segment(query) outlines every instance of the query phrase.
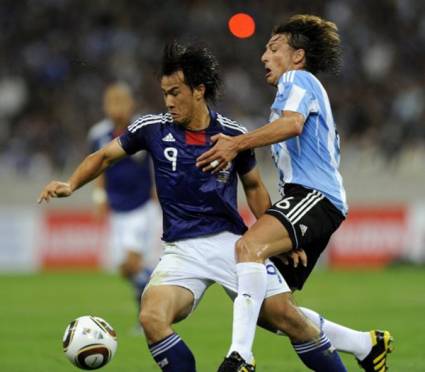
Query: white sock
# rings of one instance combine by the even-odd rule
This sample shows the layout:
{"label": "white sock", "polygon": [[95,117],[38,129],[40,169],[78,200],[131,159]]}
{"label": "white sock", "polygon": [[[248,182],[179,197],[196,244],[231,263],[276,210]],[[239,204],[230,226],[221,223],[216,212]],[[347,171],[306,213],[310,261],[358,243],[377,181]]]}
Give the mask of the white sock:
{"label": "white sock", "polygon": [[322,330],[331,342],[334,347],[339,351],[350,353],[354,355],[357,359],[362,360],[368,355],[372,347],[372,340],[369,332],[363,332],[354,330],[327,320],[314,311],[303,307],[299,307],[303,314]]}
{"label": "white sock", "polygon": [[252,348],[255,335],[256,326],[261,306],[266,294],[267,284],[267,272],[264,264],[249,262],[244,263],[238,263],[236,267],[238,278],[238,294],[234,302],[232,343],[228,355],[233,351],[237,351],[249,364],[253,359],[252,352]]}

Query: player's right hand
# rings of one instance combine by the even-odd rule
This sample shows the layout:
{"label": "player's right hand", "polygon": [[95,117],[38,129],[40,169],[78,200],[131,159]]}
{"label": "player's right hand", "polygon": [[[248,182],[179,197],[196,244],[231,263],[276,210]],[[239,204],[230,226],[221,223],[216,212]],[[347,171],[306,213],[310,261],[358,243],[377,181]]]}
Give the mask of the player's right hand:
{"label": "player's right hand", "polygon": [[51,181],[43,190],[40,194],[38,200],[37,199],[38,204],[42,203],[44,201],[49,202],[50,198],[56,198],[67,197],[71,195],[72,193],[72,189],[69,183],[57,181]]}
{"label": "player's right hand", "polygon": [[300,263],[305,267],[307,266],[307,256],[304,250],[300,248],[298,249],[294,249],[290,251],[280,255],[278,257],[285,265],[289,265],[292,262],[294,268],[297,268]]}

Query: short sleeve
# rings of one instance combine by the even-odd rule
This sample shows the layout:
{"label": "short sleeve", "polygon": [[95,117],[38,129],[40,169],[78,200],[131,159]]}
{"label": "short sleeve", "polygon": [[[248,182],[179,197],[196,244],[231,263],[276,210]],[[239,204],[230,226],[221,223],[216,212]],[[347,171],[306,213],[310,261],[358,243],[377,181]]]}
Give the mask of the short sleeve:
{"label": "short sleeve", "polygon": [[243,175],[247,173],[253,169],[256,165],[256,159],[254,150],[249,149],[251,150],[246,150],[238,154],[234,161],[236,171],[239,175]]}
{"label": "short sleeve", "polygon": [[310,90],[306,87],[286,80],[282,77],[278,84],[278,91],[272,105],[272,109],[278,112],[287,111],[291,111],[301,113],[306,119],[309,114],[317,111],[316,99]]}
{"label": "short sleeve", "polygon": [[122,134],[119,138],[120,143],[122,147],[127,154],[131,155],[141,150],[146,150],[146,129],[144,125],[139,123],[144,123],[138,119],[129,125],[126,130],[124,134]]}

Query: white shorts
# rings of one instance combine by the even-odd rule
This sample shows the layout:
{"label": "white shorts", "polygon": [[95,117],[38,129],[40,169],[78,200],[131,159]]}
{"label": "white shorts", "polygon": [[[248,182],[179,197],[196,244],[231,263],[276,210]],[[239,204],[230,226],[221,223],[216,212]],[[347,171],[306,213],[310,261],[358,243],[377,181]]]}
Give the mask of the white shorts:
{"label": "white shorts", "polygon": [[150,260],[149,256],[153,254],[156,256],[155,264],[158,259],[157,247],[160,245],[160,239],[162,220],[160,209],[154,202],[150,201],[138,208],[130,211],[122,212],[112,212],[110,217],[111,231],[110,264],[113,266],[120,264],[125,258],[128,252],[131,251],[143,254],[145,259]]}
{"label": "white shorts", "polygon": [[[186,288],[192,292],[194,296],[193,312],[206,290],[213,283],[220,284],[233,299],[237,293],[237,280],[235,250],[235,243],[241,236],[228,232],[223,232],[218,234],[183,240],[172,243],[165,243],[164,252],[159,263],[152,274],[148,287],[156,285],[174,285]],[[266,264],[268,276],[268,282],[266,298],[280,293],[291,292],[284,279],[270,260],[266,260]]]}

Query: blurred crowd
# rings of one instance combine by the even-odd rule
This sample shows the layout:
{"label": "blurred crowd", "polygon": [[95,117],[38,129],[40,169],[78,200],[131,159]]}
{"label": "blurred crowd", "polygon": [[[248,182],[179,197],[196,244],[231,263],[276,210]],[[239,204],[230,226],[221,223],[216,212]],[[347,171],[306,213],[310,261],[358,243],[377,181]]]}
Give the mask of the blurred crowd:
{"label": "blurred crowd", "polygon": [[[158,83],[158,68],[164,43],[173,39],[198,40],[205,42],[218,57],[224,81],[222,97],[217,104],[218,109],[252,129],[265,123],[273,97],[273,89],[266,85],[260,58],[272,27],[295,13],[313,13],[337,22],[343,42],[344,65],[339,76],[321,76],[330,96],[338,128],[344,144],[357,146],[359,151],[372,148],[390,162],[406,151],[425,148],[425,2],[421,0],[385,0],[363,1],[354,0],[310,1],[259,0],[255,1],[205,0],[91,0],[1,0],[0,9],[0,169],[12,169],[22,174],[37,172],[41,169],[59,172],[77,163],[87,153],[86,138],[88,128],[102,118],[102,90],[113,80],[124,80],[131,84],[139,100],[141,113],[159,112],[163,110],[162,98]],[[227,30],[227,21],[232,14],[240,11],[248,12],[255,18],[257,26],[256,35],[246,40],[235,39]]]}

